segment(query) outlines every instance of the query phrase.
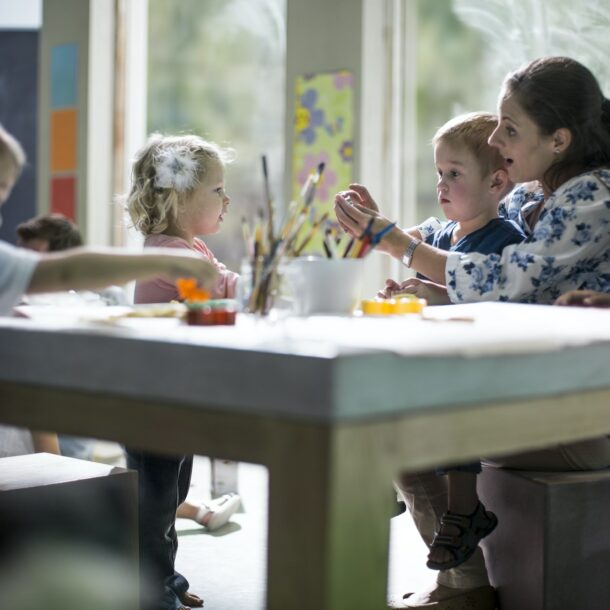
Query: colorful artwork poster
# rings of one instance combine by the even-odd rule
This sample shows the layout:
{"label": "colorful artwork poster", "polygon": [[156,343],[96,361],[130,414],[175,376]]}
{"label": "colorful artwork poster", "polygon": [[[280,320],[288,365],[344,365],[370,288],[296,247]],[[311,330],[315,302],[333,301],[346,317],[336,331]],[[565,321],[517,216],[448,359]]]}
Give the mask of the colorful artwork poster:
{"label": "colorful artwork poster", "polygon": [[322,251],[322,239],[325,228],[333,225],[338,226],[333,211],[333,203],[335,192],[346,188],[353,179],[353,102],[353,76],[350,71],[343,70],[335,72],[323,73],[301,76],[296,79],[296,94],[294,124],[292,182],[292,200],[298,199],[309,174],[322,162],[326,165],[314,199],[305,231],[326,211],[329,215],[328,220],[308,246],[305,251],[309,253]]}

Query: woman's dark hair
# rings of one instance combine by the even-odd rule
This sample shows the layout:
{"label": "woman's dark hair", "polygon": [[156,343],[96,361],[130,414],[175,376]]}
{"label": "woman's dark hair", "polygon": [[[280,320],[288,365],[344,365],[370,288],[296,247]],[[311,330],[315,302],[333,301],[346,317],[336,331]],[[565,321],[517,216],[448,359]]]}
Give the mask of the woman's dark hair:
{"label": "woman's dark hair", "polygon": [[19,225],[16,230],[19,238],[21,242],[25,242],[35,239],[40,239],[48,241],[49,246],[48,251],[60,251],[84,245],[83,244],[82,236],[78,228],[74,223],[64,216],[60,214],[51,214],[49,215],[36,217]]}
{"label": "woman's dark hair", "polygon": [[548,168],[544,177],[545,183],[553,190],[574,176],[588,170],[610,166],[610,100],[606,99],[595,77],[585,66],[574,60],[566,57],[544,57],[535,60],[507,76],[504,82],[504,97],[515,96],[518,103],[537,125],[543,135],[550,135],[560,128],[567,128],[571,132],[572,140],[564,156]]}

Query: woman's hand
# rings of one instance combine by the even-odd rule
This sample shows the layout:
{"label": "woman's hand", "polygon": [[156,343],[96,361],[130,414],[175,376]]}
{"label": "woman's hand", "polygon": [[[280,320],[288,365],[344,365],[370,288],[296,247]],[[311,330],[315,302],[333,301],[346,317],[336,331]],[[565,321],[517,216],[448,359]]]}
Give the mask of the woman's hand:
{"label": "woman's hand", "polygon": [[578,290],[568,292],[562,295],[555,301],[555,305],[564,306],[599,307],[597,308],[610,308],[610,294],[587,290]]}
{"label": "woman's hand", "polygon": [[[398,297],[402,294],[412,294],[420,298],[426,299],[429,305],[442,305],[451,303],[445,286],[426,280],[415,278],[409,278],[400,284],[397,290],[393,290],[387,298],[391,298]],[[386,289],[389,283],[386,282]],[[393,282],[393,280],[388,281]]]}

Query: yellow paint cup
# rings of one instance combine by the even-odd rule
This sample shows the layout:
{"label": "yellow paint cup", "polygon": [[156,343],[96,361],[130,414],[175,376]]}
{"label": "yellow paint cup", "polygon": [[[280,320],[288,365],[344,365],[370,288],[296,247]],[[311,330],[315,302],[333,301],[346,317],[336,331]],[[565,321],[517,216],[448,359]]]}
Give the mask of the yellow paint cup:
{"label": "yellow paint cup", "polygon": [[418,314],[422,313],[423,309],[427,304],[426,300],[415,297],[392,299],[383,299],[379,298],[363,300],[361,303],[361,309],[364,315],[391,315],[414,314]]}

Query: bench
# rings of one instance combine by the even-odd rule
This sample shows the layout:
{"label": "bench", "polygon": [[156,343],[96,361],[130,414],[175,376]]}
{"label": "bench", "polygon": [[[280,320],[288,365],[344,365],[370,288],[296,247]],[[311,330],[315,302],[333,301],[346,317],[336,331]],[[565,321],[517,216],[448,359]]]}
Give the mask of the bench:
{"label": "bench", "polygon": [[93,582],[103,582],[104,577],[115,578],[103,591],[106,598],[113,594],[113,582],[120,591],[122,608],[138,607],[138,553],[137,472],[97,463],[44,453],[0,458],[0,571],[0,607],[12,607],[6,599],[10,585],[21,578],[29,588],[39,588],[33,593],[41,600],[52,591],[60,590],[64,602],[88,606],[82,596],[88,577]]}
{"label": "bench", "polygon": [[499,526],[482,544],[492,585],[497,588],[501,610],[609,610],[610,604],[610,470],[579,472],[533,472],[501,469],[485,466],[479,480],[479,493],[484,504],[498,516]]}

